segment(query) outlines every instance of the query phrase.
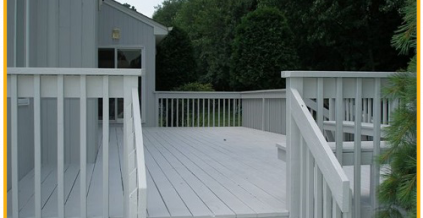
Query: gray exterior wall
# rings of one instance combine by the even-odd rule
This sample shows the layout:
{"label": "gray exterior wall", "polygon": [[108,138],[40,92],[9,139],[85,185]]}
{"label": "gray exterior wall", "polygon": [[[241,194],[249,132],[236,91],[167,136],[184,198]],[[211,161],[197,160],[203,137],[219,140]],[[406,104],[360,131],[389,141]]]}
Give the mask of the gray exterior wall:
{"label": "gray exterior wall", "polygon": [[[82,68],[97,67],[97,33],[98,1],[88,0],[30,0],[30,4],[29,67],[63,67]],[[16,53],[16,67],[25,67],[25,1],[18,1],[16,26],[14,18],[15,1],[8,0],[8,67],[13,67]],[[56,99],[42,99],[42,114],[41,118],[42,132],[42,156],[43,164],[57,164],[57,132],[55,127],[57,123]],[[33,124],[33,107],[32,103],[28,106],[19,108],[19,135],[26,133],[32,133],[19,138],[18,149],[32,158],[26,158],[19,154],[19,172],[20,178],[33,168]],[[65,99],[65,154],[67,163],[79,161],[79,103],[77,99]],[[97,148],[97,131],[98,127],[97,112],[97,99],[89,99],[88,104],[88,119],[87,123],[88,135],[88,162],[94,161]],[[11,178],[11,166],[8,164],[8,178]],[[14,27],[18,27],[16,37],[14,35]],[[8,123],[10,119],[10,112],[8,108]],[[16,51],[13,49],[16,38]],[[8,152],[8,163],[11,158]],[[10,151],[10,145],[8,141],[8,151]]]}
{"label": "gray exterior wall", "polygon": [[[97,47],[96,42],[97,35],[96,31],[98,4],[96,1],[88,0],[74,0],[70,1],[66,0],[55,1],[45,0],[40,0],[36,1],[31,1],[31,8],[30,15],[31,19],[30,30],[30,67],[48,67],[97,68]],[[79,161],[79,103],[77,99],[65,99],[65,151],[66,161]],[[47,163],[56,163],[57,159],[57,133],[55,129],[50,128],[56,124],[56,116],[51,116],[57,113],[55,110],[56,101],[53,99],[44,99],[42,105],[42,111],[54,110],[50,113],[45,113],[42,120],[42,132],[53,133],[42,137],[43,145],[50,145],[49,153],[44,153],[49,156],[42,159]],[[97,105],[96,100],[93,99],[88,102],[88,115],[95,115],[93,116],[88,116],[88,140],[88,161],[90,162],[94,161],[96,152],[91,148],[97,144]]]}
{"label": "gray exterior wall", "polygon": [[[18,161],[18,177],[21,178],[33,169],[34,157],[34,146],[31,146],[34,139],[34,133],[33,128],[26,128],[34,125],[33,112],[33,104],[22,106],[18,106],[18,123],[23,124],[23,128],[18,133],[18,159],[22,161]],[[11,186],[11,158],[7,158],[7,163],[8,169],[7,174],[7,178],[8,190]],[[7,131],[7,140],[8,148],[7,153],[8,157],[11,157],[10,138],[11,140],[11,131]],[[10,111],[10,102],[8,99],[7,110]],[[7,119],[7,125],[10,126],[11,124],[10,119]]]}
{"label": "gray exterior wall", "polygon": [[15,54],[14,45],[15,37],[14,28],[10,28],[10,27],[14,27],[14,18],[15,12],[14,7],[15,9],[14,1],[12,1],[8,0],[7,5],[7,24],[8,28],[7,35],[7,66],[12,67],[10,66],[14,66],[14,58]]}
{"label": "gray exterior wall", "polygon": [[[286,98],[275,98],[273,99],[265,99],[264,104],[264,112],[263,109],[263,99],[242,99],[242,126],[250,128],[282,134],[286,134]],[[262,120],[264,116],[264,121]]]}
{"label": "gray exterior wall", "polygon": [[[98,47],[117,47],[115,48],[123,47],[144,48],[144,56],[145,60],[142,68],[145,70],[146,74],[142,79],[146,79],[146,103],[147,101],[146,110],[146,117],[143,117],[144,125],[147,126],[155,126],[154,120],[155,116],[154,102],[155,80],[155,44],[154,28],[147,24],[143,23],[135,18],[107,4],[103,4],[100,9],[99,14],[98,37]],[[118,40],[112,40],[112,30],[115,28],[120,29],[121,38]]]}

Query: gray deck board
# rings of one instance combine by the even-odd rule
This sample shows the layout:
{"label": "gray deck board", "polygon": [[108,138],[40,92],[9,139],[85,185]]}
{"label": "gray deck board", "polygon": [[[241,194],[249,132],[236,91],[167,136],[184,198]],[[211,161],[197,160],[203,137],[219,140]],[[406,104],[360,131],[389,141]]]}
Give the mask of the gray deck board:
{"label": "gray deck board", "polygon": [[[280,182],[280,175],[284,173],[284,168],[277,168],[275,167],[281,164],[275,161],[270,164],[264,164],[268,159],[274,159],[273,157],[269,158],[269,152],[273,152],[275,148],[269,148],[269,143],[251,141],[251,137],[245,137],[241,140],[223,134],[229,134],[223,131],[220,135],[208,136],[207,133],[199,132],[201,133],[196,133],[197,137],[192,137],[185,135],[181,135],[180,137],[184,137],[184,140],[193,144],[197,144],[202,147],[201,151],[204,152],[206,149],[208,154],[213,154],[220,161],[231,162],[231,167],[238,167],[237,173],[240,174],[252,176],[254,172],[254,178],[264,179],[271,182],[271,183]],[[252,143],[256,143],[256,146],[252,148],[247,146]],[[174,136],[179,138],[179,134]],[[220,132],[222,130],[216,130]],[[211,135],[216,132],[212,132]],[[251,155],[253,153],[256,155]]]}
{"label": "gray deck board", "polygon": [[[257,169],[257,167],[251,167],[251,164],[246,164],[239,160],[239,158],[229,155],[224,152],[218,152],[214,151],[215,144],[206,142],[207,143],[200,143],[197,141],[193,141],[188,136],[183,139],[187,146],[191,146],[186,149],[193,151],[198,157],[208,159],[207,163],[209,164],[219,172],[226,176],[232,178],[235,182],[248,187],[244,188],[249,191],[259,191],[254,189],[260,188],[265,192],[276,197],[281,201],[285,202],[285,187],[274,184],[280,184],[285,178],[285,172],[275,168],[281,167],[280,168],[284,169],[283,163],[276,163],[272,166],[267,166],[268,170],[264,167]],[[242,154],[243,158],[247,158],[252,156],[257,153],[253,151],[249,154]],[[279,180],[270,180],[269,177],[270,174],[279,176]],[[229,143],[227,147],[231,146],[235,143]],[[266,174],[262,173],[265,169],[268,173]],[[268,156],[267,159],[274,157],[272,156]],[[175,134],[174,138],[179,137]],[[272,172],[269,171],[273,168]]]}
{"label": "gray deck board", "polygon": [[146,147],[149,152],[161,159],[160,156],[161,154],[166,160],[176,171],[192,189],[196,194],[202,200],[209,210],[206,209],[205,212],[210,216],[214,216],[218,217],[222,216],[229,217],[235,217],[235,213],[227,206],[205,185],[194,175],[172,154],[166,149],[158,143],[154,144],[147,143]]}
{"label": "gray deck board", "polygon": [[[192,216],[191,212],[190,212],[185,204],[182,200],[178,193],[168,179],[165,174],[155,162],[149,154],[148,156],[146,152],[146,162],[148,162],[147,167],[154,182],[158,190],[162,197],[161,201],[162,200],[167,207],[171,216],[180,217],[188,217]],[[147,212],[150,204],[155,204],[155,202],[147,203]]]}
{"label": "gray deck board", "polygon": [[152,179],[152,177],[148,171],[147,174],[147,202],[155,202],[148,205],[148,213],[149,217],[160,218],[170,217],[169,211],[164,203],[156,185]]}
{"label": "gray deck board", "polygon": [[[225,158],[223,163],[214,160],[226,155],[223,151],[214,151],[216,145],[207,141],[201,141],[204,137],[202,134],[192,130],[200,129],[206,133],[222,130],[231,131],[240,128],[189,128],[157,129],[145,128],[144,132],[146,148],[150,145],[158,146],[168,150],[167,155],[171,158],[173,156],[184,164],[179,167],[185,167],[204,183],[213,193],[223,200],[226,205],[231,205],[231,209],[240,217],[245,216],[275,216],[284,214],[285,203],[269,194],[271,191],[267,190],[267,192],[256,186],[256,184],[243,177],[238,175],[240,168],[245,168],[249,171],[254,173],[248,165],[236,164],[232,164],[235,160],[230,156]],[[270,148],[266,158],[276,158],[273,142],[263,146]],[[279,186],[279,193],[284,193],[284,186],[279,185],[285,182],[279,180],[279,183],[267,184],[267,188],[273,188],[268,185]],[[283,167],[284,163],[275,161],[275,165],[269,166],[274,168]],[[229,147],[238,142],[236,140],[230,139],[233,143],[227,143],[225,146]],[[247,158],[254,156],[254,152],[251,152]],[[221,141],[215,138],[216,143],[221,143]],[[251,135],[250,140],[254,140],[254,135]],[[280,140],[280,135],[275,134],[276,137]],[[260,150],[260,145],[255,148]],[[282,180],[284,175],[279,175]],[[195,139],[200,138],[200,142]],[[257,134],[262,131],[256,131]]]}
{"label": "gray deck board", "polygon": [[[147,211],[148,217],[155,218],[177,217],[181,218],[200,217],[287,217],[285,198],[285,163],[277,159],[274,143],[285,140],[283,135],[264,132],[245,128],[231,127],[224,128],[144,128],[144,137],[147,174]],[[110,126],[109,182],[110,186],[110,217],[123,217],[123,203],[122,168],[123,132],[122,125],[114,124]],[[101,137],[99,137],[99,150],[95,163],[87,163],[87,212],[89,217],[102,217],[102,169],[103,159]],[[79,163],[66,165],[65,178],[65,217],[79,217],[80,209],[79,204],[80,194]],[[42,166],[42,188],[43,216],[57,216],[57,171],[55,166]],[[33,172],[25,176],[20,182],[20,216],[25,217],[34,216],[33,181],[34,176]]]}

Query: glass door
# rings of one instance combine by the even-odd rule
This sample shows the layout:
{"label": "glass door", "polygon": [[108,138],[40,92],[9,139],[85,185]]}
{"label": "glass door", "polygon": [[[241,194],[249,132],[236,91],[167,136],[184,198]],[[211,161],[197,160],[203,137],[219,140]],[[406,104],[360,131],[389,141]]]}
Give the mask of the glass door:
{"label": "glass door", "polygon": [[[141,74],[142,62],[142,53],[141,49],[134,49],[130,48],[126,49],[108,48],[99,48],[98,53],[98,68],[117,68],[121,69],[125,68],[130,69],[140,69]],[[110,98],[109,101],[109,121],[123,122],[124,106],[123,102],[123,98]],[[102,120],[102,98],[99,101],[99,119]]]}

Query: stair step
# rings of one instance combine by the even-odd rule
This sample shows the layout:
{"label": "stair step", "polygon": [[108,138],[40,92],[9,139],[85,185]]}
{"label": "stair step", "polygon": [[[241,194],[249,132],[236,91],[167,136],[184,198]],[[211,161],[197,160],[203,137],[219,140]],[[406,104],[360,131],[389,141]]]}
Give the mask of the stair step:
{"label": "stair step", "polygon": [[[362,141],[361,144],[361,165],[370,165],[374,163],[373,152],[373,141]],[[343,156],[342,165],[345,166],[350,166],[354,164],[354,144],[353,140],[348,142],[343,142]],[[283,161],[286,161],[286,144],[287,143],[284,142],[280,143],[276,143],[276,145],[278,152],[278,158]],[[381,140],[380,144],[380,148],[381,152],[385,151],[388,147],[387,146],[387,142]],[[328,142],[329,145],[334,153],[335,153],[336,142]]]}
{"label": "stair step", "polygon": [[[362,135],[371,136],[375,135],[374,134],[374,124],[372,123],[368,123],[362,122],[361,125],[361,130]],[[350,133],[354,134],[355,132],[355,122],[353,121],[343,121],[343,132],[348,133]],[[332,131],[336,131],[336,121],[324,121],[323,124],[323,129],[326,130]],[[389,127],[389,125],[383,124],[381,124],[381,130],[382,130],[387,127]],[[383,137],[383,131],[381,131],[381,137]]]}

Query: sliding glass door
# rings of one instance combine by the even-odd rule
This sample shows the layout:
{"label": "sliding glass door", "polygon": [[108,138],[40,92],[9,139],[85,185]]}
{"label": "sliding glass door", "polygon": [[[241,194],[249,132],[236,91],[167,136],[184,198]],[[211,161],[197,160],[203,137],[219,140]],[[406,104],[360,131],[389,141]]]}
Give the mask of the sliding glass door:
{"label": "sliding glass door", "polygon": [[[142,50],[139,48],[99,48],[98,53],[98,68],[115,68],[140,69],[140,73],[141,75],[142,61]],[[109,120],[111,121],[122,122],[124,113],[123,108],[123,98],[110,98],[109,101]],[[99,120],[102,120],[103,115],[102,112],[102,98],[99,101]],[[140,88],[140,81],[139,86]]]}

